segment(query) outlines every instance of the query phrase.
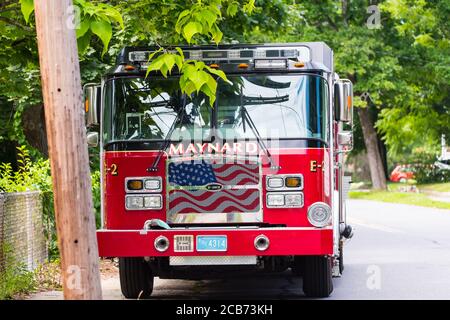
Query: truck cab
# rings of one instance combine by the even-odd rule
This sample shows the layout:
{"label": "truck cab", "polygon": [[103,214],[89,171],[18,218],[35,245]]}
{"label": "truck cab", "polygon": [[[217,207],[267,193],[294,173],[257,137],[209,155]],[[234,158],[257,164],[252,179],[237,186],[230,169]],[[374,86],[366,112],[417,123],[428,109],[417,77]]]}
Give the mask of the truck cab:
{"label": "truck cab", "polygon": [[176,70],[166,77],[154,72],[147,75],[147,65],[157,47],[125,47],[119,55],[115,66],[105,74],[101,84],[85,86],[88,131],[88,143],[100,145],[102,178],[102,227],[97,232],[100,257],[118,257],[122,292],[126,298],[148,297],[152,293],[154,277],[199,279],[229,276],[233,277],[264,272],[283,272],[289,269],[296,275],[303,276],[303,290],[307,296],[326,297],[333,291],[332,277],[341,275],[343,268],[343,242],[352,235],[351,228],[346,222],[345,201],[348,180],[344,179],[344,154],[352,149],[352,83],[341,79],[333,70],[333,51],[323,42],[252,44],[181,47],[186,59],[198,60],[225,73],[229,81],[218,78],[216,98],[213,104],[202,92],[186,95],[180,91],[180,75]]}

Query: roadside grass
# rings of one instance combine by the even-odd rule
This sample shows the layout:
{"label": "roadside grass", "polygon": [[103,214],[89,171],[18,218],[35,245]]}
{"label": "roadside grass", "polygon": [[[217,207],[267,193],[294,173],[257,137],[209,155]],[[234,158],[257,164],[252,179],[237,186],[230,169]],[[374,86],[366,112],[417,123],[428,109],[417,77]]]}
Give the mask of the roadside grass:
{"label": "roadside grass", "polygon": [[426,184],[418,185],[419,190],[433,191],[436,192],[450,192],[450,182],[445,182],[447,183],[440,183]]}
{"label": "roadside grass", "polygon": [[[437,192],[450,192],[450,182],[445,182],[447,183],[438,183],[420,184],[416,184],[416,185],[420,192],[424,191]],[[396,191],[400,189],[400,188],[408,185],[409,184],[400,183],[388,182],[388,189],[391,191]]]}
{"label": "roadside grass", "polygon": [[358,199],[371,200],[385,202],[397,203],[428,207],[444,209],[450,209],[450,202],[446,202],[438,201],[428,198],[425,194],[419,193],[407,193],[391,191],[349,191],[349,197],[353,199]]}

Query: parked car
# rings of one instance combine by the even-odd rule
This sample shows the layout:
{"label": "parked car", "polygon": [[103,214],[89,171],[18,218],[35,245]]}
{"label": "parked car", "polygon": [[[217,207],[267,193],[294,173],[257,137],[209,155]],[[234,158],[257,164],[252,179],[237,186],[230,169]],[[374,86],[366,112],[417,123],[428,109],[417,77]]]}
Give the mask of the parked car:
{"label": "parked car", "polygon": [[414,172],[412,167],[404,165],[397,165],[394,170],[391,172],[390,179],[393,182],[399,182],[404,183],[408,180],[414,178]]}

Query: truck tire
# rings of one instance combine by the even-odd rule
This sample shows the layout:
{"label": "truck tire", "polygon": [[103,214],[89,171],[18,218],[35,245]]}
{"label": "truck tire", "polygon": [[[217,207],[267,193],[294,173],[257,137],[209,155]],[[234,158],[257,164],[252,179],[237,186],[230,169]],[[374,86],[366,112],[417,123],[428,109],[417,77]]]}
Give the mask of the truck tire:
{"label": "truck tire", "polygon": [[123,296],[128,299],[149,298],[153,290],[153,275],[150,268],[144,260],[143,258],[135,257],[126,257],[124,258],[119,258],[119,270],[121,289]]}
{"label": "truck tire", "polygon": [[305,256],[294,256],[293,264],[291,268],[294,275],[295,276],[302,276],[304,272]]}
{"label": "truck tire", "polygon": [[328,297],[333,290],[332,275],[332,267],[331,258],[327,256],[309,256],[305,258],[303,281],[303,290],[306,296],[311,297]]}

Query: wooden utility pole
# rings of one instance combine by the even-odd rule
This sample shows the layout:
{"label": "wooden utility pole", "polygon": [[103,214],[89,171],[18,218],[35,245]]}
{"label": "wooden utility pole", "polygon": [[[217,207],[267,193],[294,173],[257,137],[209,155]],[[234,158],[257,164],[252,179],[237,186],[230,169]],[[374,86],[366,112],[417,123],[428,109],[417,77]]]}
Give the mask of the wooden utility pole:
{"label": "wooden utility pole", "polygon": [[74,28],[68,22],[72,0],[34,0],[38,44],[48,143],[52,175],[58,244],[61,256],[61,269],[65,299],[101,299],[101,291],[95,223],[93,209],[87,145],[83,111],[82,94],[76,36]]}

